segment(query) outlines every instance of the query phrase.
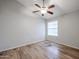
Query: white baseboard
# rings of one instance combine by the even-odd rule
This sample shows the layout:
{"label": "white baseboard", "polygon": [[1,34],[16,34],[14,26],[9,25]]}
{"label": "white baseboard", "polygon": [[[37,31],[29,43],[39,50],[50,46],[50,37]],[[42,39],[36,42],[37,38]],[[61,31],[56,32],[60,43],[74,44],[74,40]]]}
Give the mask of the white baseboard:
{"label": "white baseboard", "polygon": [[36,41],[31,41],[24,43],[21,44],[16,46],[4,49],[0,50],[0,52],[9,50],[13,49],[24,46],[36,43],[43,41],[45,40],[38,40]]}
{"label": "white baseboard", "polygon": [[47,41],[51,41],[58,44],[66,46],[79,50],[79,47],[69,45],[61,42],[57,42],[52,40],[49,40]]}

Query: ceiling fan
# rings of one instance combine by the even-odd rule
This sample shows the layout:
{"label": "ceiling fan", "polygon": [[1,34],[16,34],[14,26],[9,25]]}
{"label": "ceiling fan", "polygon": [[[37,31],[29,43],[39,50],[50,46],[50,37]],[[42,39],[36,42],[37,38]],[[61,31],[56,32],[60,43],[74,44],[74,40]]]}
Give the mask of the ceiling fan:
{"label": "ceiling fan", "polygon": [[53,13],[54,12],[50,11],[50,9],[55,7],[55,5],[53,5],[53,4],[47,7],[45,5],[45,0],[43,0],[43,6],[42,7],[38,4],[33,4],[36,6],[41,9],[34,11],[32,12],[34,13],[41,12],[41,13],[43,17],[45,13],[49,13],[49,14],[53,15]]}

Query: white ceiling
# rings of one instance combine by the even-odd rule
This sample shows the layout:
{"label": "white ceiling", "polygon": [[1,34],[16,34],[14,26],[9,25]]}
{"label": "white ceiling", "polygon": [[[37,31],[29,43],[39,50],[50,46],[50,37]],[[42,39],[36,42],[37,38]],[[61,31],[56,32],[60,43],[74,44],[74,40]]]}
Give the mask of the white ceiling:
{"label": "white ceiling", "polygon": [[[74,11],[79,10],[79,0],[45,0],[46,6],[48,6],[52,4],[55,4],[55,8],[51,10],[54,12],[54,15],[44,14],[46,15],[42,18],[47,18],[47,19],[52,17],[56,17],[62,15],[66,13],[69,13]],[[42,0],[16,0],[19,2],[26,7],[23,9],[22,10],[23,13],[28,14],[32,16],[37,16],[42,17],[40,13],[34,14],[32,12],[33,10],[37,10],[38,9],[35,5],[34,7],[34,4],[37,3],[42,6]]]}

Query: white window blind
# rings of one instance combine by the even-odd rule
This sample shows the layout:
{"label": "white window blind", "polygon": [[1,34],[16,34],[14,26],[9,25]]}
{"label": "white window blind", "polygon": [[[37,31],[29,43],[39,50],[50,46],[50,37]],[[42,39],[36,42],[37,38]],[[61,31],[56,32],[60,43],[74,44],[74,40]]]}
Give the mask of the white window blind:
{"label": "white window blind", "polygon": [[52,21],[54,22],[49,22],[48,25],[48,35],[57,36],[58,36],[58,21]]}

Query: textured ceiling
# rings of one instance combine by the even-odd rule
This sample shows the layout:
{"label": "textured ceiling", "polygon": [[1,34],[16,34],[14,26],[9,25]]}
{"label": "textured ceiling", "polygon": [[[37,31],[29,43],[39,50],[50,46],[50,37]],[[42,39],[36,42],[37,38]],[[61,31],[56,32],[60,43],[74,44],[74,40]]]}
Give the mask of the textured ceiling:
{"label": "textured ceiling", "polygon": [[[46,14],[45,15],[43,18],[44,18],[48,19],[52,17],[56,17],[62,15],[66,13],[69,13],[74,11],[79,10],[79,0],[45,0],[46,6],[48,6],[52,4],[55,4],[56,7],[53,9],[52,10],[54,13],[54,15]],[[41,14],[39,13],[33,14],[32,12],[33,10],[37,10],[38,9],[35,5],[34,7],[34,4],[37,3],[42,6],[42,0],[16,0],[23,5],[24,5],[24,7],[26,8],[22,9],[22,12],[26,14],[27,12],[29,15],[42,17]]]}

